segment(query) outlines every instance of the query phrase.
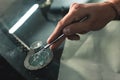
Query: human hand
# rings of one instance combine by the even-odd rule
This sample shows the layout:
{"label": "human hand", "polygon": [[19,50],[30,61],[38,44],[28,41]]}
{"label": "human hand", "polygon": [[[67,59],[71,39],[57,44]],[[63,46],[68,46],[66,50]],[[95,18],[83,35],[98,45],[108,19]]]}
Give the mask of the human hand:
{"label": "human hand", "polygon": [[[53,44],[50,48],[53,49],[57,47],[63,42],[66,37],[69,39],[73,40],[77,40],[81,38],[76,34],[84,34],[90,31],[94,31],[98,30],[102,28],[109,22],[114,19],[116,15],[115,11],[111,7],[109,3],[95,3],[81,4],[75,3],[71,5],[69,11],[58,23],[55,29],[48,39],[47,42],[48,43],[52,42],[55,39],[63,33],[64,34],[66,35],[60,40]],[[89,16],[88,19],[82,22],[78,22],[74,23],[72,23],[81,19],[86,16]]]}

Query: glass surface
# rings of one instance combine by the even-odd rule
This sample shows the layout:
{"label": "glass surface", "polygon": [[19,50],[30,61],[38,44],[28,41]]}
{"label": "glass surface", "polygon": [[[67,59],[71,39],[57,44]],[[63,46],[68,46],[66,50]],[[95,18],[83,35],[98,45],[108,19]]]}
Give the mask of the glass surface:
{"label": "glass surface", "polygon": [[25,59],[24,64],[25,68],[29,70],[37,70],[45,67],[51,62],[53,58],[53,54],[51,50],[50,52],[50,49],[42,49],[37,52],[34,52],[34,50],[29,51],[28,54]]}
{"label": "glass surface", "polygon": [[42,47],[43,44],[42,41],[36,41],[34,42],[30,45],[31,50],[32,49],[37,49],[41,47]]}
{"label": "glass surface", "polygon": [[[18,1],[14,0],[1,0],[0,3],[1,8],[4,8],[0,14],[0,17],[2,21],[6,24],[6,28],[9,30],[25,13],[35,4],[38,3],[40,6],[32,15],[26,22],[22,25],[21,26],[14,34],[19,37],[22,41],[28,45],[28,46],[35,41],[41,40],[42,41],[46,41],[46,39],[50,36],[47,36],[50,35],[50,34],[53,30],[57,22],[65,15],[68,10],[68,8],[72,3],[73,1],[78,2],[78,1],[84,3],[82,2],[86,2],[89,0],[65,0],[67,1],[61,0],[16,0]],[[54,23],[51,25],[47,25],[46,20],[46,18],[48,22],[51,21]],[[46,31],[43,30],[43,26],[48,28],[45,29]],[[40,37],[36,37],[36,34],[38,34],[38,32]],[[5,6],[1,4],[3,3],[1,2],[4,2]],[[40,5],[43,5],[44,3],[44,7]],[[47,27],[50,26],[50,29]],[[45,36],[44,37],[44,38],[41,37]],[[48,33],[44,33],[47,32],[48,32]],[[58,4],[59,2],[59,6]],[[46,36],[46,34],[48,35]]]}
{"label": "glass surface", "polygon": [[42,50],[30,56],[29,60],[29,64],[32,66],[45,66],[43,65],[48,64],[49,61],[50,63],[49,59],[50,61],[52,57],[51,53],[47,52],[49,51],[43,50],[45,51]]}
{"label": "glass surface", "polygon": [[[48,49],[44,51],[42,52],[44,53],[38,52],[43,44],[44,42],[45,44],[47,39],[53,31],[56,25],[58,20],[61,19],[68,10],[68,5],[70,5],[68,1],[73,1],[73,0],[4,0],[0,0],[0,29],[5,28],[3,31],[5,32],[0,36],[0,55],[2,55],[11,65],[17,71],[28,80],[57,80],[59,68],[59,60],[61,56],[62,50],[61,48],[59,51],[59,49],[54,52],[58,54],[56,54],[54,55],[54,59],[52,60],[53,56],[53,52],[52,52]],[[43,8],[40,7],[34,12],[18,30],[14,33],[17,37],[17,39],[13,39],[16,38],[12,36],[8,33],[7,33],[10,28],[29,10],[33,5],[37,3],[41,5],[42,4],[46,2],[44,1],[51,1],[51,3],[42,7]],[[30,51],[27,53],[21,50],[22,47],[24,49],[23,43],[25,43],[30,49],[34,49],[36,51]],[[35,74],[33,70],[33,72],[28,68],[35,69],[36,69],[37,73],[36,71]],[[46,67],[39,71],[37,71],[37,69],[43,68],[41,67]],[[26,60],[26,63],[28,64],[23,65]],[[30,70],[28,70],[24,67],[26,67]],[[47,63],[51,62],[50,65]],[[84,0],[86,3],[87,0]],[[74,0],[75,1],[79,1],[78,0]],[[79,0],[80,1],[84,1],[83,0]],[[40,42],[38,41],[42,41],[42,43]],[[48,65],[47,67],[44,66]],[[21,43],[18,42],[22,41],[21,42]]]}

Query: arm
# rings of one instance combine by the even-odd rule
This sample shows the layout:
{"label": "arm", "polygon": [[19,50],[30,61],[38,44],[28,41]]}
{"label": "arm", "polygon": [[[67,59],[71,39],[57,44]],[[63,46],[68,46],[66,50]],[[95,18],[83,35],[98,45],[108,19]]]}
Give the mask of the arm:
{"label": "arm", "polygon": [[[56,38],[63,33],[65,34],[65,37],[64,37],[60,40],[51,46],[51,49],[53,49],[59,46],[65,38],[71,39],[72,40],[76,40],[80,39],[80,36],[76,35],[79,33],[80,34],[84,34],[90,31],[94,31],[98,30],[102,28],[108,23],[112,20],[116,18],[116,13],[118,12],[114,11],[120,9],[117,7],[112,6],[119,4],[115,1],[120,1],[120,0],[110,0],[106,3],[107,2],[99,3],[91,3],[81,4],[75,3],[71,5],[69,11],[58,23],[55,29],[48,39],[47,42],[49,43],[55,39]],[[74,21],[78,20],[82,18],[87,15],[89,15],[89,18],[86,20],[82,22],[71,23]]]}

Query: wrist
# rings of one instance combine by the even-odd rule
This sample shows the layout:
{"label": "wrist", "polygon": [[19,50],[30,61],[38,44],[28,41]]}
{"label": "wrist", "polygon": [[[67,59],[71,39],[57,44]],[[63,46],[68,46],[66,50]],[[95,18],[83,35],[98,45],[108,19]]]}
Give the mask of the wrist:
{"label": "wrist", "polygon": [[112,7],[111,8],[115,11],[116,15],[115,20],[120,20],[120,0],[111,0],[104,2],[110,4],[108,5]]}

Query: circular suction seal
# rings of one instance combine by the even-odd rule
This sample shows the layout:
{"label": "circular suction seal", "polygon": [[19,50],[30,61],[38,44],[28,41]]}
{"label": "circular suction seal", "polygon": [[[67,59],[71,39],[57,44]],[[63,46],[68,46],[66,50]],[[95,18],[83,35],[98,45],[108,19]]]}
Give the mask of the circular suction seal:
{"label": "circular suction seal", "polygon": [[43,49],[45,50],[41,50],[35,53],[34,50],[30,50],[28,53],[28,54],[25,59],[24,64],[25,68],[29,69],[30,70],[37,70],[42,68],[46,66],[50,63],[53,58],[53,53],[49,50],[51,49]]}

